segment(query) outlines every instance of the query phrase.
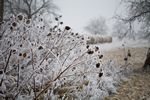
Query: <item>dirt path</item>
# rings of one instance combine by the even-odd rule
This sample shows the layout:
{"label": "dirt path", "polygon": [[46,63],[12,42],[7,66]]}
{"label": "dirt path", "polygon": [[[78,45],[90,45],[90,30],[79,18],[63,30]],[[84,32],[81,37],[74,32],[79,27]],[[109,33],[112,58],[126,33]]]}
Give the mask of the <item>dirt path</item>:
{"label": "dirt path", "polygon": [[[110,96],[105,98],[105,100],[150,100],[150,73],[148,72],[143,72],[142,69],[143,64],[146,57],[145,57],[147,49],[148,48],[129,48],[131,51],[131,55],[132,55],[129,61],[130,65],[129,67],[132,67],[133,71],[134,69],[133,73],[128,76],[128,80],[126,81],[122,81],[119,86],[116,93]],[[103,59],[114,58],[112,59],[117,61],[115,62],[119,62],[118,65],[120,65],[124,64],[124,59],[123,61],[124,56],[124,52],[123,49],[116,49],[118,50],[114,50],[103,53],[107,56]]]}

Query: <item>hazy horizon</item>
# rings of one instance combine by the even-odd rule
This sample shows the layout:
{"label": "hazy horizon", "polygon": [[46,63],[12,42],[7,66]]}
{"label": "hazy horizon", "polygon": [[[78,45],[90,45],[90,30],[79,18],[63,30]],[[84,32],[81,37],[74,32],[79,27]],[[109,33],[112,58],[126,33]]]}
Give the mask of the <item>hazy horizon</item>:
{"label": "hazy horizon", "polygon": [[92,19],[101,16],[105,18],[106,18],[106,22],[108,26],[108,33],[111,32],[112,24],[113,26],[113,21],[112,17],[115,15],[115,11],[117,10],[119,6],[120,0],[88,0],[55,0],[56,5],[60,8],[60,9],[59,13],[62,14],[62,21],[64,21],[64,24],[67,25],[71,26],[73,29],[73,30],[81,33],[85,33],[84,29],[83,29],[86,24]]}

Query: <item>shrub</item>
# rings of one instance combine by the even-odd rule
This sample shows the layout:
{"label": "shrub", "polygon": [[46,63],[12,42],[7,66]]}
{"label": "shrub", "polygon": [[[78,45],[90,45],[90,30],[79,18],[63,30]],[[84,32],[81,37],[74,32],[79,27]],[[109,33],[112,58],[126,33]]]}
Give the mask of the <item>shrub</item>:
{"label": "shrub", "polygon": [[[61,28],[60,19],[57,18],[56,23],[58,25],[45,26],[44,22],[38,18],[34,21],[27,19],[26,16],[19,17],[19,20],[17,20],[17,17],[12,17],[9,22],[4,23],[4,26],[7,26],[4,33],[0,43],[0,89],[0,99],[7,99],[11,98],[16,99],[43,99],[47,98],[51,99],[62,98],[84,98],[82,99],[91,98],[89,99],[96,98],[100,98],[104,94],[108,94],[109,91],[101,89],[101,87],[105,88],[111,86],[110,91],[113,87],[113,83],[108,84],[106,78],[107,78],[111,81],[115,80],[114,74],[106,77],[107,70],[113,73],[111,69],[107,69],[101,65],[101,60],[102,58],[98,47],[86,45],[86,41],[83,35],[75,34],[68,25],[63,28]],[[105,86],[101,86],[102,84],[106,84]]]}

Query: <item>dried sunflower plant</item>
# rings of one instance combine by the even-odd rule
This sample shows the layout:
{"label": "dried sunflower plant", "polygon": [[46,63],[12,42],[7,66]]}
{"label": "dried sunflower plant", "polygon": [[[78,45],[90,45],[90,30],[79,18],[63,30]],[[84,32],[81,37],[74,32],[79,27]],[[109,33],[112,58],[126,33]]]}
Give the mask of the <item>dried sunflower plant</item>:
{"label": "dried sunflower plant", "polygon": [[[7,99],[8,100],[20,99],[27,100],[33,99],[38,100],[50,100],[50,99],[54,100],[59,98],[62,99],[68,99],[73,98],[80,99],[78,98],[87,99],[92,99],[93,97],[98,98],[103,97],[101,96],[110,92],[103,88],[111,86],[109,89],[112,88],[114,83],[107,83],[107,80],[114,80],[116,71],[113,75],[109,73],[109,70],[112,74],[112,70],[101,66],[101,60],[104,55],[101,55],[100,50],[98,46],[87,45],[85,37],[77,33],[72,32],[72,29],[68,26],[63,26],[63,22],[60,22],[61,16],[56,17],[54,23],[56,24],[47,26],[44,23],[43,18],[39,17],[35,20],[29,19],[25,16],[21,14],[16,16],[12,16],[8,22],[4,22],[2,26],[6,26],[1,30],[5,30],[0,41],[0,99],[3,100]],[[108,79],[105,78],[108,77]]]}

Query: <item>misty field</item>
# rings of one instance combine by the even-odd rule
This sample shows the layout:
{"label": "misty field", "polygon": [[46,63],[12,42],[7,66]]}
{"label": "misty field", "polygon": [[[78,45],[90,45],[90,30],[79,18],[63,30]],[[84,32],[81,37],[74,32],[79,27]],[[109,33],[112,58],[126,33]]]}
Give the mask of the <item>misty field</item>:
{"label": "misty field", "polygon": [[[105,100],[149,100],[150,98],[150,76],[149,72],[142,72],[142,67],[144,64],[146,58],[146,54],[148,49],[148,47],[138,47],[132,48],[130,47],[126,49],[129,49],[131,52],[131,57],[130,57],[128,62],[128,66],[122,66],[124,67],[128,67],[128,69],[132,69],[132,73],[131,71],[127,76],[127,80],[123,80],[119,83],[118,87],[117,92],[113,94],[108,97],[105,98]],[[117,64],[120,66],[125,64],[124,58],[125,56],[125,52],[124,48],[116,48],[116,49],[105,51],[104,50],[104,55],[105,55],[103,60],[113,59],[116,63]]]}
{"label": "misty field", "polygon": [[146,58],[146,54],[148,49],[148,47],[136,47],[134,48],[130,47],[125,49],[127,49],[125,52],[124,48],[118,48],[102,52],[105,54],[103,55],[105,55],[103,60],[106,61],[104,60],[110,59],[114,60],[116,63],[116,64],[120,65],[124,65],[125,63],[124,59],[125,57],[126,52],[127,54],[127,50],[130,50],[131,56],[128,60],[128,66],[126,67],[131,67],[133,69],[142,68],[142,67],[144,64]]}

